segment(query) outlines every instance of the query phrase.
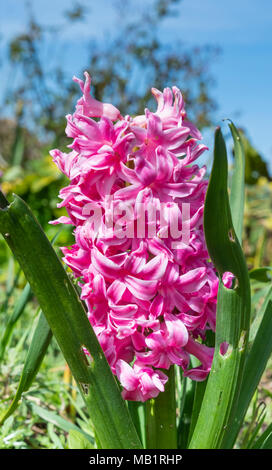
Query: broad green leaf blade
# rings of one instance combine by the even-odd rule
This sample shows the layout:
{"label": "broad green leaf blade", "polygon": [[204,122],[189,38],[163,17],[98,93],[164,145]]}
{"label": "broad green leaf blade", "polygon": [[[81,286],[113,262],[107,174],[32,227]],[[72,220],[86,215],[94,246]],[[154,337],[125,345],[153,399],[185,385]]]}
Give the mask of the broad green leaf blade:
{"label": "broad green leaf blade", "polygon": [[16,323],[24,311],[26,305],[32,296],[31,288],[27,283],[15,306],[12,314],[9,319],[7,324],[3,335],[0,342],[0,363],[3,359],[6,347],[10,339],[13,330]]}
{"label": "broad green leaf blade", "polygon": [[[240,390],[248,338],[250,314],[250,288],[247,267],[232,221],[227,188],[228,174],[227,154],[224,140],[220,128],[217,128],[215,134],[214,159],[212,172],[207,192],[204,211],[204,225],[206,242],[210,256],[219,274],[219,286],[217,306],[217,318],[215,351],[212,369],[209,377],[200,412],[189,447],[194,449],[201,448],[211,449],[224,447],[224,439],[228,433],[235,415],[237,400]],[[225,288],[222,281],[222,276],[226,271],[234,274],[236,281],[232,289]],[[227,352],[223,355],[220,351],[220,347],[223,342],[227,342],[229,346]]]}
{"label": "broad green leaf blade", "polygon": [[10,406],[7,411],[0,419],[0,424],[2,424],[16,409],[22,396],[23,392],[27,391],[31,385],[38,371],[48,347],[52,337],[52,333],[48,324],[42,312],[39,318],[38,323],[35,329],[29,350],[25,361],[24,366],[17,391],[15,396]]}
{"label": "broad green leaf blade", "polygon": [[229,127],[231,131],[234,143],[234,159],[235,159],[233,172],[232,176],[230,196],[230,205],[234,229],[240,243],[241,243],[242,239],[243,223],[244,209],[245,187],[245,157],[244,150],[241,138],[238,131],[235,126],[231,121]]}
{"label": "broad green leaf blade", "polygon": [[[18,196],[14,196],[14,201],[8,206],[0,211],[0,230],[15,255],[25,274],[45,316],[86,402],[98,438],[103,448],[141,448],[140,441],[125,403],[121,396],[118,386],[80,300],[75,289],[50,243],[28,207]],[[90,361],[87,360],[84,350],[90,352]]]}
{"label": "broad green leaf blade", "polygon": [[[252,344],[250,343],[249,351],[246,359],[244,376],[241,387],[241,391],[238,402],[236,414],[226,440],[226,444],[231,447],[233,446],[242,424],[247,410],[256,389],[260,381],[272,352],[272,287],[267,297],[263,303],[260,314],[261,321],[258,328]],[[254,322],[251,328],[255,331]],[[255,320],[259,322],[259,318]]]}

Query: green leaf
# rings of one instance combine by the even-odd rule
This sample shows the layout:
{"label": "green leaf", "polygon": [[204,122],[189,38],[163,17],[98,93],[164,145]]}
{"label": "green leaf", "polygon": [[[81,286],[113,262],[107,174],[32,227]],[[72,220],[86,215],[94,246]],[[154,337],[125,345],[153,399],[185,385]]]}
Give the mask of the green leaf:
{"label": "green leaf", "polygon": [[[9,318],[4,332],[0,341],[0,362],[2,361],[4,356],[7,345],[9,342],[14,328],[17,322],[23,313],[28,302],[33,296],[29,283],[27,283],[24,288],[18,300],[15,305],[13,312]],[[11,289],[7,289],[6,299],[3,306],[1,308],[6,309],[8,305],[8,301],[14,290],[17,284],[21,271],[20,269],[17,274]],[[55,234],[52,240],[52,246],[54,243],[58,237],[60,233],[60,231]],[[14,265],[14,260],[11,256],[10,259]]]}
{"label": "green leaf", "polygon": [[21,273],[21,270],[18,271],[15,277],[14,276],[14,259],[11,257],[9,257],[8,270],[6,284],[6,294],[5,299],[3,303],[0,307],[0,312],[6,312],[7,308],[8,308],[9,300],[12,295],[13,294],[18,283],[19,277]]}
{"label": "green leaf", "polygon": [[69,449],[93,449],[94,445],[80,432],[76,430],[71,430],[69,431],[68,440],[68,445]]}
{"label": "green leaf", "polygon": [[257,439],[252,447],[252,449],[272,449],[272,423],[271,423],[260,437]]}
{"label": "green leaf", "polygon": [[[267,362],[272,352],[272,288],[271,288],[262,306],[260,314],[256,319],[256,321],[259,325],[256,334],[255,331],[255,323],[251,327],[252,341],[250,340],[249,349],[246,360],[245,366],[245,370],[243,379],[235,417],[228,435],[226,442],[227,446],[233,446],[242,424],[247,410],[266,367]],[[259,317],[261,321],[259,324]]]}
{"label": "green leaf", "polygon": [[271,282],[272,278],[272,267],[267,266],[265,267],[258,268],[252,269],[249,273],[249,275],[250,279],[264,283]]}
{"label": "green leaf", "polygon": [[230,195],[230,204],[232,219],[233,224],[235,232],[240,243],[241,243],[242,239],[243,225],[244,209],[245,187],[245,157],[243,145],[240,135],[234,124],[230,121],[229,127],[231,131],[234,143],[234,154],[235,162],[232,177]]}
{"label": "green leaf", "polygon": [[256,417],[258,418],[257,419],[255,423],[254,422],[255,426],[254,431],[250,433],[250,438],[247,442],[246,447],[247,449],[252,448],[252,446],[261,428],[262,428],[266,417],[265,406],[262,402],[257,409],[256,411],[258,414],[258,410],[261,406],[262,408],[260,415]]}
{"label": "green leaf", "polygon": [[4,356],[6,347],[10,339],[13,330],[17,322],[24,311],[26,305],[32,296],[31,288],[27,283],[15,306],[12,315],[10,316],[3,335],[0,342],[0,362],[2,361]]}
{"label": "green leaf", "polygon": [[[245,355],[248,339],[250,315],[250,286],[246,263],[232,221],[227,188],[228,174],[228,167],[225,143],[220,128],[217,128],[215,134],[214,159],[212,171],[206,197],[204,212],[204,227],[207,246],[211,258],[219,274],[219,286],[217,306],[217,318],[215,351],[212,368],[208,381],[199,415],[189,447],[194,449],[203,448],[211,449],[225,447],[224,442],[234,419],[240,389],[244,366]],[[235,283],[233,289],[228,289],[223,285],[222,276],[225,272],[232,272],[235,277]],[[228,351],[223,355],[220,351],[220,347],[223,342],[228,343]],[[240,226],[239,218],[237,213],[236,218],[236,226]]]}
{"label": "green leaf", "polygon": [[[257,335],[257,332],[260,336],[260,329],[262,322],[265,326],[263,327],[271,328],[271,325],[269,323],[269,312],[272,306],[268,304],[272,302],[272,286],[269,286],[268,290],[266,292],[265,296],[261,305],[261,308],[259,308],[251,325],[250,330],[249,342],[251,347]],[[270,343],[268,343],[268,349]],[[265,323],[265,318],[266,320],[266,326]]]}
{"label": "green leaf", "polygon": [[197,383],[188,378],[184,377],[183,380],[184,387],[183,391],[183,395],[180,406],[180,417],[178,427],[178,448],[182,449],[187,448],[189,436],[189,432],[191,427],[193,416],[193,410],[195,394]]}
{"label": "green leaf", "polygon": [[262,445],[261,449],[272,449],[272,431],[267,438],[265,440]]}
{"label": "green leaf", "polygon": [[9,408],[0,419],[0,424],[2,424],[16,409],[22,396],[23,392],[27,391],[31,385],[38,371],[48,347],[52,337],[52,333],[48,324],[42,312],[39,318],[38,323],[35,329],[30,347],[25,361],[24,366],[17,391],[15,396]]}
{"label": "green leaf", "polygon": [[[36,376],[47,350],[52,337],[52,333],[43,313],[41,313],[32,338],[31,344],[28,351],[17,391],[15,396],[10,406],[0,419],[0,424],[2,424],[17,408],[23,393],[28,390]],[[27,283],[18,301],[15,306],[13,313],[8,323],[0,344],[1,358],[3,357],[5,350],[13,329],[16,323],[22,314],[28,301],[33,295],[29,283]],[[53,238],[52,243],[53,245],[59,234],[59,231]]]}
{"label": "green leaf", "polygon": [[[118,386],[76,291],[55,252],[43,231],[24,201],[15,195],[14,200],[10,205],[0,210],[0,230],[13,252],[22,268],[39,303],[49,325],[59,345],[84,398],[98,438],[103,448],[141,448],[141,444],[126,405],[121,396]],[[90,352],[89,361],[83,350]]]}
{"label": "green leaf", "polygon": [[73,431],[79,433],[90,445],[94,446],[94,441],[93,437],[86,433],[77,426],[71,422],[63,418],[56,413],[55,413],[37,405],[31,403],[30,406],[33,413],[41,418],[45,421],[53,424],[60,429],[66,432],[70,432]]}
{"label": "green leaf", "polygon": [[48,433],[48,434],[54,445],[54,448],[57,449],[63,449],[64,447],[59,437],[54,430],[54,426],[52,423],[48,423],[47,429]]}

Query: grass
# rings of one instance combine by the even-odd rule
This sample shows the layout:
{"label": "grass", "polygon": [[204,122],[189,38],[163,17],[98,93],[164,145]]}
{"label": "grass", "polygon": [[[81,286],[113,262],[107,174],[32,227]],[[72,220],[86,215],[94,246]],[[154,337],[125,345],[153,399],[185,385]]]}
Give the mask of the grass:
{"label": "grass", "polygon": [[[67,367],[58,346],[53,338],[38,374],[29,391],[24,394],[20,406],[11,417],[10,416],[0,429],[0,449],[20,448],[25,449],[37,448],[48,449],[63,448],[67,447],[68,430],[64,430],[63,421],[58,422],[60,417],[74,423],[86,432],[90,434],[90,426],[80,394],[77,393],[74,385],[71,381],[69,371],[67,374]],[[28,303],[26,309],[14,328],[10,343],[6,350],[0,369],[0,414],[6,410],[16,392],[24,362],[31,339],[32,333],[37,320],[37,304],[33,301]],[[7,310],[1,313],[1,331],[11,313],[13,304],[21,291],[18,287],[10,299]],[[50,412],[45,419],[40,407]],[[4,301],[3,289],[2,288],[0,299],[2,306]]]}

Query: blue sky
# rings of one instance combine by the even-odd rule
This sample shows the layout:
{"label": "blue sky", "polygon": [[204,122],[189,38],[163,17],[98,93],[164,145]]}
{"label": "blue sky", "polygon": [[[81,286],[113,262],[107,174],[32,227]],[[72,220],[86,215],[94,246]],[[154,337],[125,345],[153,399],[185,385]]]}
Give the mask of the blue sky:
{"label": "blue sky", "polygon": [[[264,156],[272,168],[272,144],[271,140],[272,128],[272,79],[272,0],[254,0],[183,0],[178,8],[181,15],[166,19],[162,26],[161,35],[167,41],[182,40],[189,45],[215,45],[221,47],[221,53],[211,68],[216,83],[212,93],[218,103],[218,109],[216,116],[218,123],[225,117],[233,119],[237,125],[246,128],[253,143]],[[111,0],[85,0],[85,4],[91,7],[85,24],[75,24],[72,31],[65,33],[66,45],[63,51],[65,71],[68,77],[80,73],[88,58],[87,42],[91,32],[93,37],[100,38],[109,34],[120,20],[114,16]],[[26,18],[23,0],[0,0],[0,25],[3,45],[14,33],[23,32]],[[67,0],[35,0],[33,4],[36,15],[44,23],[61,23],[61,13],[67,8]],[[2,71],[2,86],[8,86],[8,70],[4,67]],[[210,147],[212,147],[211,132],[203,134]],[[143,0],[132,0],[134,6],[131,10],[131,15],[135,15],[135,6]],[[152,0],[145,0],[146,5]]]}

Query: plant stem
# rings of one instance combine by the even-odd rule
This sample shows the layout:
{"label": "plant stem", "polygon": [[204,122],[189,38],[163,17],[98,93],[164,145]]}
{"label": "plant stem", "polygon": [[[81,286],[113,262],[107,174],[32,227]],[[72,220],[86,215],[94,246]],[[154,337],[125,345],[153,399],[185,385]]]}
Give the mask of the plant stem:
{"label": "plant stem", "polygon": [[176,449],[177,447],[176,409],[175,384],[175,371],[173,365],[169,370],[167,374],[169,378],[164,391],[155,399],[148,400],[146,403],[146,435],[147,449]]}

